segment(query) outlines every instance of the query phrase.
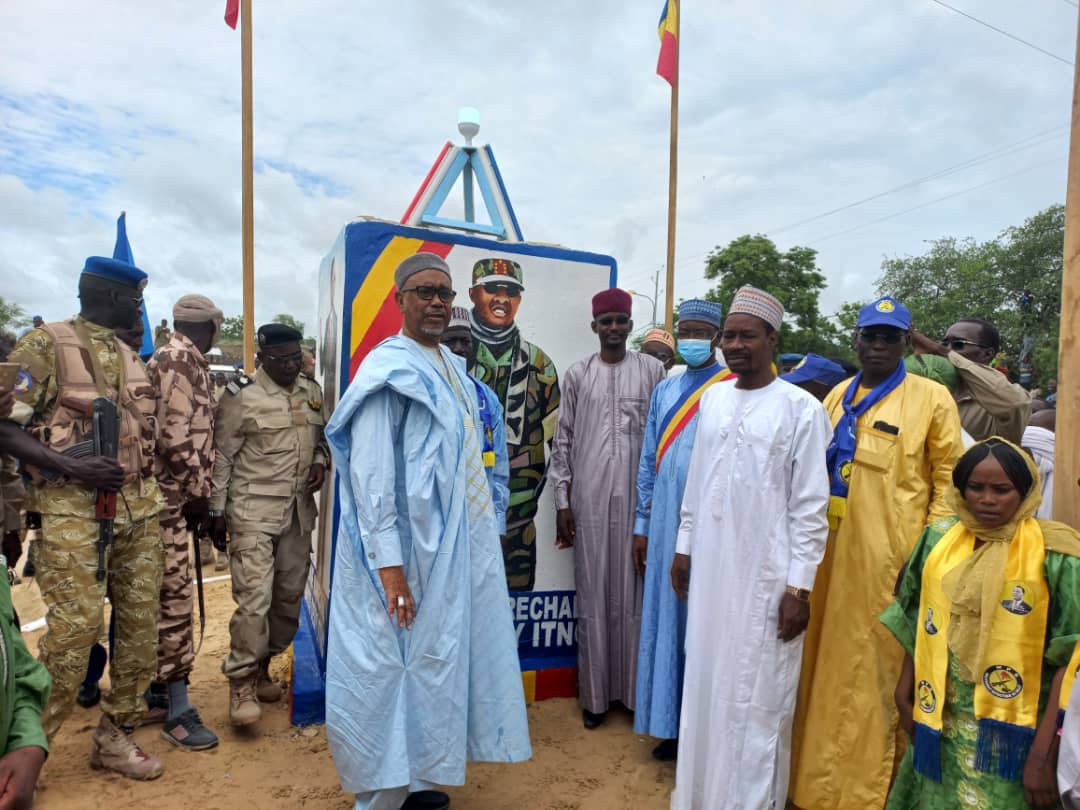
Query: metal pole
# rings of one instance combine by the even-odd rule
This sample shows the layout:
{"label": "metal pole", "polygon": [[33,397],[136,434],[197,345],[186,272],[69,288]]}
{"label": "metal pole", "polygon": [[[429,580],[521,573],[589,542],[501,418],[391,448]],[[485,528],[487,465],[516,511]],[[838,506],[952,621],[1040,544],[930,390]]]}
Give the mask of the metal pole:
{"label": "metal pole", "polygon": [[676,9],[675,22],[675,36],[676,40],[674,80],[671,84],[671,96],[669,174],[667,261],[665,301],[665,329],[671,333],[673,322],[674,273],[677,186],[678,121],[679,73],[680,54],[682,46],[680,35],[682,8],[681,0],[671,0]]}
{"label": "metal pole", "polygon": [[248,374],[254,373],[254,229],[253,206],[253,147],[252,54],[252,0],[241,0],[242,111],[242,231],[243,319],[244,331],[243,348],[244,366]]}

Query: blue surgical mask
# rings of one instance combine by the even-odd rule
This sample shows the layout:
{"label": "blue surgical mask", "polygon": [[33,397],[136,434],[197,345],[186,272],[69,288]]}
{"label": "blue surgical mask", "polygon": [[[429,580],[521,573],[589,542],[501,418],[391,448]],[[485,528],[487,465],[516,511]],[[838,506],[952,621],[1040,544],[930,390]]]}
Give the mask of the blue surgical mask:
{"label": "blue surgical mask", "polygon": [[708,340],[698,339],[678,339],[677,344],[678,351],[687,364],[694,367],[703,365],[713,358],[713,351],[712,342]]}

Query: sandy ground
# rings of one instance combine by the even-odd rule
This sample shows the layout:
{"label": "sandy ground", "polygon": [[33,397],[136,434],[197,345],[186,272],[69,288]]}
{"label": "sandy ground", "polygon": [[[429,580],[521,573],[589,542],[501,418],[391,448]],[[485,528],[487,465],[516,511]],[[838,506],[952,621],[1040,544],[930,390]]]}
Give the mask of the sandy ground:
{"label": "sandy ground", "polygon": [[[323,726],[300,728],[289,725],[287,703],[264,705],[263,719],[254,733],[239,732],[229,727],[227,684],[219,669],[228,646],[228,621],[232,608],[228,580],[207,584],[207,633],[192,676],[191,696],[205,722],[219,734],[222,744],[210,752],[182,752],[160,737],[160,727],[139,728],[135,736],[146,750],[165,759],[166,772],[157,782],[141,783],[90,769],[88,762],[91,734],[100,712],[77,707],[60,732],[44,769],[35,807],[39,810],[119,810],[185,808],[204,810],[293,810],[297,808],[349,810],[353,798],[340,788]],[[650,753],[656,741],[634,733],[630,713],[612,710],[608,721],[596,731],[584,731],[575,700],[550,700],[528,706],[533,755],[529,762],[515,765],[470,764],[465,787],[449,789],[453,808],[460,810],[667,810],[675,766],[653,760]],[[24,625],[45,613],[34,583],[23,583],[13,589],[14,602]],[[272,675],[286,679],[289,663],[282,657],[271,664]],[[39,629],[25,636],[33,652],[43,631]],[[203,571],[208,578],[217,573],[208,565]]]}

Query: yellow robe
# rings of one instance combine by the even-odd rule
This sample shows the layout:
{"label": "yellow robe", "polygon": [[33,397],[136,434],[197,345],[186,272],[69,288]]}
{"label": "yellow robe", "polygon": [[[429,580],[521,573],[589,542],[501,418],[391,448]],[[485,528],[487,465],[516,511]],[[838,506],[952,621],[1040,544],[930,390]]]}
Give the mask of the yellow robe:
{"label": "yellow robe", "polygon": [[[950,513],[944,502],[955,461],[963,451],[958,410],[948,390],[936,382],[909,374],[901,385],[859,418],[846,515],[830,534],[811,598],[811,618],[804,642],[803,662],[793,738],[791,798],[803,810],[859,810],[884,807],[897,756],[898,719],[893,697],[904,653],[877,618],[891,602],[898,575],[926,523]],[[834,426],[842,414],[842,399],[850,380],[836,386],[823,402]],[[899,428],[898,436],[872,427],[879,421]]]}

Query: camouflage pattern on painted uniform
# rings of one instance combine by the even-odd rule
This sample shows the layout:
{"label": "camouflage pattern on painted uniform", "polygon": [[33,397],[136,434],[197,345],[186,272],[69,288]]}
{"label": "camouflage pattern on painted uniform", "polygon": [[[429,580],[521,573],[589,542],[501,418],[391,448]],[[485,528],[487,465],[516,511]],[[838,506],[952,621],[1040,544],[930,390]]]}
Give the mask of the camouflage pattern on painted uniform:
{"label": "camouflage pattern on painted uniform", "polygon": [[491,347],[477,342],[474,375],[494,391],[503,405],[505,415],[510,472],[506,538],[503,547],[508,589],[513,592],[533,590],[536,569],[536,531],[534,521],[546,474],[545,447],[553,438],[560,399],[558,376],[553,362],[539,347],[526,341],[515,331],[514,340],[506,346]]}
{"label": "camouflage pattern on painted uniform", "polygon": [[22,526],[20,514],[25,496],[25,491],[16,459],[9,455],[2,455],[0,459],[0,500],[3,506],[2,526],[0,532],[4,534],[20,530]]}
{"label": "camouflage pattern on painted uniform", "polygon": [[155,459],[155,476],[165,497],[166,506],[159,518],[162,542],[165,550],[165,569],[160,596],[160,616],[158,624],[157,680],[165,683],[186,679],[190,674],[194,660],[192,572],[189,557],[188,525],[180,511],[186,502],[209,496],[214,457],[213,437],[214,423],[214,405],[208,362],[191,340],[175,331],[166,345],[158,349],[147,365],[147,375],[157,394],[157,421],[159,434]]}
{"label": "camouflage pattern on painted uniform", "polygon": [[[46,632],[39,643],[39,657],[52,675],[53,687],[41,721],[48,737],[53,737],[71,711],[77,689],[85,677],[90,647],[103,631],[103,602],[107,594],[117,617],[116,644],[110,668],[111,691],[102,699],[103,712],[119,726],[134,726],[145,711],[144,692],[153,676],[156,662],[158,597],[164,563],[156,516],[165,502],[152,473],[152,429],[151,435],[121,436],[121,442],[138,442],[141,469],[130,469],[116,500],[115,541],[106,558],[109,575],[104,582],[96,580],[98,524],[94,518],[96,490],[62,479],[54,483],[36,482],[28,486],[25,508],[42,514],[42,538],[35,552],[36,578],[48,610]],[[17,402],[11,418],[33,427],[47,424],[59,404],[55,349],[50,335],[43,329],[33,329],[22,338],[8,360],[23,365],[15,387]],[[116,399],[124,351],[111,330],[78,317],[68,324],[85,330],[92,352],[101,364],[106,392]],[[152,390],[130,392],[137,397],[152,396]]]}
{"label": "camouflage pattern on painted uniform", "polygon": [[295,634],[310,561],[311,537],[318,511],[312,494],[304,492],[311,464],[328,465],[329,452],[323,436],[322,392],[317,383],[299,375],[290,391],[279,386],[261,368],[251,377],[231,382],[217,409],[215,428],[216,453],[210,509],[225,511],[228,525],[233,597],[237,607],[230,621],[231,648],[222,670],[233,681],[254,675],[262,661],[287,649]]}

